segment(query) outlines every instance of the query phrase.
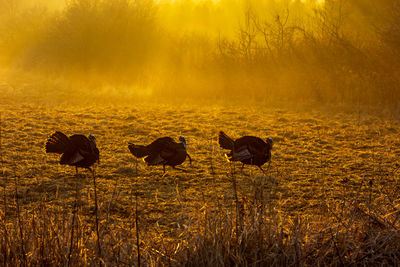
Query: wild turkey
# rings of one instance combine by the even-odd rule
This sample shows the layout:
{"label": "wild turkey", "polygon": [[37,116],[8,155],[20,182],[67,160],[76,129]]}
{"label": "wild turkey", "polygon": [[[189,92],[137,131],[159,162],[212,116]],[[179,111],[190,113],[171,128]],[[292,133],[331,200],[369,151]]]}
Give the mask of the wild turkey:
{"label": "wild turkey", "polygon": [[165,137],[159,138],[154,141],[150,144],[146,146],[142,145],[129,144],[128,147],[130,151],[135,157],[140,158],[147,156],[144,160],[147,164],[151,166],[156,165],[163,165],[163,170],[165,174],[165,166],[168,165],[175,169],[175,166],[179,165],[183,163],[188,156],[191,165],[192,160],[186,150],[186,142],[184,136],[179,136],[180,143],[175,142],[171,137]]}
{"label": "wild turkey", "polygon": [[83,135],[73,135],[69,137],[59,131],[55,131],[48,139],[45,146],[46,153],[53,153],[62,154],[60,161],[60,164],[65,165],[76,166],[76,173],[78,173],[78,167],[83,168],[87,168],[93,173],[92,169],[90,168],[97,160],[99,163],[99,151],[96,145],[96,141],[95,136],[91,134],[87,137]]}
{"label": "wild turkey", "polygon": [[253,136],[244,136],[234,141],[222,131],[220,131],[219,136],[219,143],[222,148],[232,150],[227,154],[225,155],[229,161],[239,161],[243,163],[242,170],[245,164],[258,166],[261,170],[265,173],[261,166],[268,161],[270,164],[271,156],[271,151],[273,144],[272,138],[267,138],[267,142],[265,142],[260,138]]}

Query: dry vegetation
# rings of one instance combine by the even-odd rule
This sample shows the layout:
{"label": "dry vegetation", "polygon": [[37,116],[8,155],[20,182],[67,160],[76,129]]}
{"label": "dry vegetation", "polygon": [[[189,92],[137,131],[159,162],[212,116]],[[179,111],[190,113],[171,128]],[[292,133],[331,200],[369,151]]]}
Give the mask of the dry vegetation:
{"label": "dry vegetation", "polygon": [[[1,179],[0,259],[3,264],[48,265],[90,265],[102,263],[109,265],[137,265],[137,230],[142,265],[266,265],[300,265],[399,264],[399,249],[396,243],[400,242],[398,213],[399,183],[397,158],[400,154],[399,121],[389,117],[383,118],[362,113],[357,114],[304,111],[302,115],[293,110],[241,107],[185,105],[179,108],[174,105],[78,106],[4,103],[2,112],[1,153],[2,166]],[[59,128],[68,133],[93,133],[97,136],[102,162],[96,169],[101,253],[97,252],[94,211],[94,189],[90,173],[82,170],[77,178],[73,168],[58,165],[58,155],[45,155],[43,146],[48,134]],[[275,142],[272,167],[266,177],[257,168],[246,167],[244,173],[239,172],[240,165],[227,164],[215,137],[220,128],[235,137],[247,134],[273,138]],[[128,142],[146,143],[157,137],[166,135],[177,137],[182,134],[186,136],[190,153],[194,160],[192,167],[185,161],[181,171],[169,169],[164,176],[161,168],[150,168],[135,160],[126,147]],[[135,226],[136,214],[139,228]]]}

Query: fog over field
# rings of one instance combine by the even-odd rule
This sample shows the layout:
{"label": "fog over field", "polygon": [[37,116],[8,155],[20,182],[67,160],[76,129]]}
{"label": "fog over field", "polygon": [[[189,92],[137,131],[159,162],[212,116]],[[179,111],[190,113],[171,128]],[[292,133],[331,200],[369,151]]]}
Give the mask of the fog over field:
{"label": "fog over field", "polygon": [[397,108],[399,56],[399,4],[394,0],[376,1],[273,1],[226,0],[222,1],[164,1],[136,0],[96,1],[92,0],[54,1],[24,1],[2,0],[0,4],[0,55],[2,90],[8,91],[26,85],[21,95],[32,93],[58,93],[71,95],[74,100],[76,95],[87,94],[99,97],[119,96],[123,100],[128,98],[145,97],[150,99],[184,97],[208,99],[235,99],[241,101],[257,101],[265,103],[290,103],[337,104],[379,106],[390,109]]}

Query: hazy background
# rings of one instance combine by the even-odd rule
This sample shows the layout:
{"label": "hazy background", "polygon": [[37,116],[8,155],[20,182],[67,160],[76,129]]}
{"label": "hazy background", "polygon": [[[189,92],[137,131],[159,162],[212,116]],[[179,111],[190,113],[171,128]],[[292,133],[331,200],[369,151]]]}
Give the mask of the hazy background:
{"label": "hazy background", "polygon": [[395,0],[372,1],[368,0],[327,0],[323,1],[309,0],[233,0],[209,1],[179,0],[175,1],[127,0],[51,0],[0,0],[0,89],[4,95],[31,98],[45,97],[49,101],[64,100],[90,97],[107,101],[131,101],[139,99],[202,99],[208,101],[235,101],[271,103],[309,103],[357,105],[366,105],[397,109],[400,92],[400,3]]}

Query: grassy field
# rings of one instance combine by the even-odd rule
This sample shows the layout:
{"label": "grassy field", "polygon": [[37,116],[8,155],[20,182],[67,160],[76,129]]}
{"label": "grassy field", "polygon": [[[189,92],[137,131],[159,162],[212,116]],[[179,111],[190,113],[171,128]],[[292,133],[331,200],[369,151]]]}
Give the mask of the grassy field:
{"label": "grassy field", "polygon": [[[0,261],[6,265],[23,264],[85,265],[103,264],[114,265],[138,265],[138,246],[143,265],[301,265],[349,265],[400,264],[400,251],[397,245],[400,240],[399,230],[399,188],[398,159],[400,155],[400,122],[391,116],[377,116],[364,113],[342,113],[323,111],[302,111],[252,106],[227,106],[219,105],[203,106],[187,103],[180,107],[172,104],[144,105],[58,106],[9,102],[2,105],[1,116]],[[95,134],[100,152],[100,164],[95,167],[96,173],[100,238],[100,251],[96,250],[94,189],[91,173],[82,169],[77,177],[73,167],[58,165],[59,155],[45,153],[44,144],[48,136],[57,129],[67,134]],[[217,134],[221,129],[235,139],[245,134],[274,139],[271,168],[265,177],[258,168],[248,166],[240,173],[240,165],[226,162],[223,150],[218,147]],[[177,139],[181,135],[185,136],[193,163],[185,162],[178,171],[168,167],[164,176],[161,167],[149,167],[132,156],[127,147],[128,143],[146,144],[160,136],[170,136]]]}

